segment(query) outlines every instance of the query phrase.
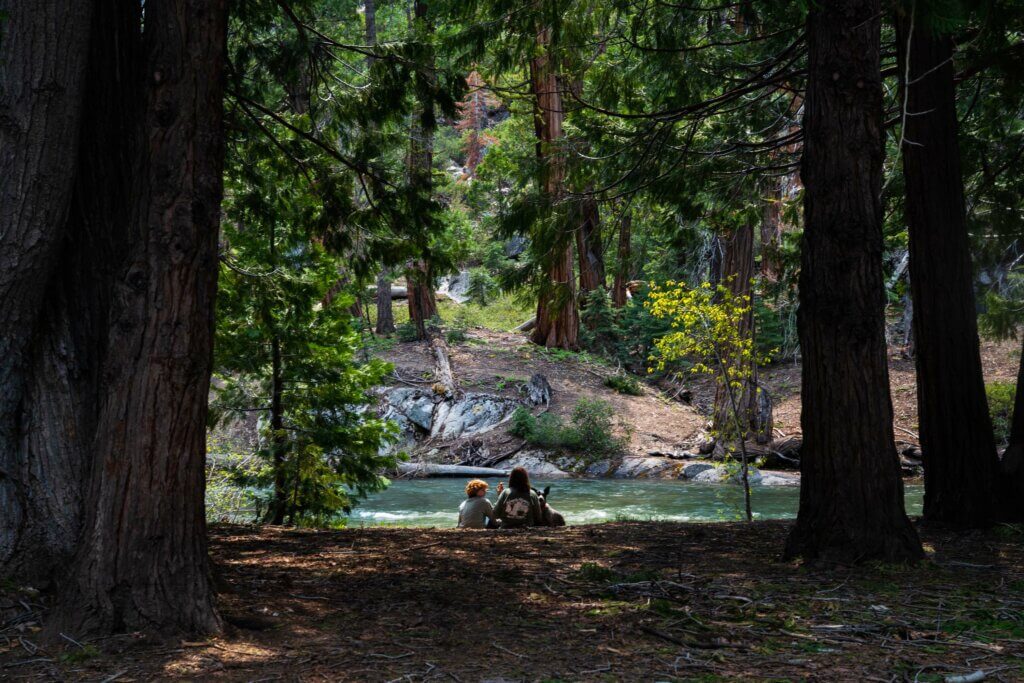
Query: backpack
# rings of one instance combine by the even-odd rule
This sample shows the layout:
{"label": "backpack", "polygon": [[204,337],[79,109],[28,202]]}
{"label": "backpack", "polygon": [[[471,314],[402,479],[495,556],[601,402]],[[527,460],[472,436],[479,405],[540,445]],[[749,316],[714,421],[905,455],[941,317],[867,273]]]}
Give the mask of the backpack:
{"label": "backpack", "polygon": [[531,508],[531,500],[530,496],[511,491],[505,503],[504,516],[505,525],[512,527],[524,526],[527,523]]}

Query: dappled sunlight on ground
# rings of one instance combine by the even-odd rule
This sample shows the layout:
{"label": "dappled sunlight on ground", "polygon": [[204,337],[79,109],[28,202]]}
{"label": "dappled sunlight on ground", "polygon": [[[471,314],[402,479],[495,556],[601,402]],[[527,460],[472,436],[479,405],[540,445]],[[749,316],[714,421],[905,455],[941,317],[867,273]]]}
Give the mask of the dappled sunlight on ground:
{"label": "dappled sunlight on ground", "polygon": [[511,532],[405,529],[297,530],[224,526],[213,528],[211,542],[226,629],[221,637],[157,644],[143,638],[97,641],[95,656],[64,662],[56,651],[50,662],[9,666],[20,659],[17,643],[5,653],[6,674],[34,678],[105,678],[120,671],[125,679],[172,678],[214,680],[477,680],[500,677],[512,680],[614,680],[769,677],[844,680],[958,674],[983,669],[1007,681],[1024,677],[1024,550],[1019,529],[957,535],[924,531],[931,559],[920,567],[810,568],[778,559],[788,523],[688,524],[633,522]]}

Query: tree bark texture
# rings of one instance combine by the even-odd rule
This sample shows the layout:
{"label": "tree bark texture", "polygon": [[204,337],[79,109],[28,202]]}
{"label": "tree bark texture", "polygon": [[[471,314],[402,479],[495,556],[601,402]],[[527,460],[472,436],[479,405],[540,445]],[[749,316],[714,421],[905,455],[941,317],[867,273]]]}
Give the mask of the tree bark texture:
{"label": "tree bark texture", "polygon": [[910,270],[920,438],[925,470],[924,519],[965,527],[982,527],[994,521],[994,491],[999,465],[982,374],[971,261],[958,142],[952,36],[937,33],[918,18],[911,27],[912,16],[900,15],[896,21],[900,77],[909,72],[909,83],[902,83],[906,98],[902,155],[906,196],[905,211],[909,234]]}
{"label": "tree bark texture", "polygon": [[413,262],[407,270],[406,274],[408,297],[408,304],[410,319],[417,329],[417,339],[423,340],[427,338],[427,325],[430,320],[439,315],[437,306],[432,273],[430,272],[429,263],[422,259]]}
{"label": "tree bark texture", "polygon": [[4,331],[0,376],[4,399],[17,395],[17,403],[2,404],[0,560],[5,576],[35,572],[33,580],[62,579],[48,629],[79,634],[116,631],[211,632],[219,628],[209,583],[203,508],[206,406],[211,365],[223,153],[223,71],[226,55],[226,2],[169,0],[147,4],[144,28],[139,4],[96,3],[91,18],[79,5],[15,3],[7,8],[0,62],[0,234],[3,238],[0,311]]}
{"label": "tree bark texture", "polygon": [[627,211],[620,219],[618,249],[616,263],[616,270],[613,283],[612,296],[613,305],[617,308],[625,307],[627,300],[627,284],[630,278],[631,244],[631,213]]}
{"label": "tree bark texture", "polygon": [[376,281],[376,290],[375,294],[377,315],[375,330],[377,334],[392,334],[395,330],[392,297],[392,284],[387,270],[382,270]]}
{"label": "tree bark texture", "polygon": [[900,471],[892,433],[892,413],[884,332],[884,306],[882,216],[880,196],[883,158],[882,93],[880,73],[880,4],[878,0],[834,0],[810,5],[807,23],[809,70],[804,124],[805,138],[801,175],[805,186],[805,227],[801,257],[799,331],[803,356],[801,486],[798,520],[787,542],[786,556],[847,563],[874,560],[897,562],[921,559],[923,552],[915,530],[906,517]]}
{"label": "tree bark texture", "polygon": [[785,176],[767,177],[762,182],[763,193],[762,206],[762,219],[760,228],[761,246],[761,272],[764,277],[773,281],[778,279],[782,275],[783,267],[780,256],[780,251],[782,235],[782,203],[784,187],[786,180]]}
{"label": "tree bark texture", "polygon": [[[537,35],[539,54],[530,61],[531,86],[534,94],[534,118],[540,187],[545,200],[553,207],[564,195],[565,162],[559,146],[563,138],[563,125],[564,114],[558,73],[549,51],[550,29],[542,28]],[[543,257],[544,278],[540,286],[535,327],[531,335],[531,342],[551,348],[577,349],[579,321],[574,280],[572,236],[559,229],[559,234],[546,236],[545,243],[550,243],[550,248]]]}
{"label": "tree bark texture", "polygon": [[[63,368],[51,368],[52,374],[33,373],[34,362],[43,362],[42,347],[52,351],[52,345],[39,339],[40,329],[48,324],[48,284],[57,267],[73,194],[91,15],[90,4],[53,0],[35,3],[0,0],[2,31],[0,42],[0,512],[0,568],[3,574],[32,576],[37,580],[49,575],[54,564],[70,553],[77,528],[77,492],[64,485],[77,481],[78,454],[55,443],[30,458],[27,449],[25,406],[32,405],[31,392],[49,386],[60,392],[70,379]],[[56,424],[68,417],[60,407],[39,405],[37,410],[49,410],[53,419],[36,413],[36,420]]]}
{"label": "tree bark texture", "polygon": [[1022,349],[1021,359],[1019,364],[1010,434],[1008,446],[1003,455],[1001,464],[1002,484],[999,488],[1002,503],[998,512],[1000,517],[1006,521],[1017,522],[1024,521],[1024,349]]}

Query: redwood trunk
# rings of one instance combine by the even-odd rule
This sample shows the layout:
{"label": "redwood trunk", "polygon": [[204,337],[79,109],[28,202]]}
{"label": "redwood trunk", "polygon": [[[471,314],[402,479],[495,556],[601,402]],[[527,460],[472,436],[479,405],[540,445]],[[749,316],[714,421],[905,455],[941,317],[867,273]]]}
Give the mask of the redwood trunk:
{"label": "redwood trunk", "polygon": [[[549,30],[545,28],[538,32],[538,48],[541,53],[530,61],[531,86],[534,96],[534,116],[537,154],[540,170],[539,185],[545,200],[552,206],[561,200],[564,192],[565,168],[562,152],[558,147],[563,137],[562,123],[564,115],[558,75],[549,52]],[[539,289],[536,325],[531,335],[531,342],[553,348],[577,349],[579,321],[574,281],[572,236],[564,234],[564,230],[556,227],[559,233],[548,237],[551,247],[541,258],[545,275]]]}
{"label": "redwood trunk", "polygon": [[[435,123],[432,109],[428,103],[420,101],[414,114],[411,128],[408,167],[411,183],[427,196],[432,195],[433,140]],[[418,339],[423,340],[427,338],[427,322],[438,314],[433,282],[433,273],[428,253],[412,263],[406,272],[410,319],[415,325]],[[424,24],[429,30],[428,5],[424,0],[415,0],[413,7],[415,20]],[[428,82],[428,86],[433,86],[433,82]],[[420,232],[426,232],[424,227]]]}
{"label": "redwood trunk", "polygon": [[407,272],[406,278],[407,280],[408,304],[410,319],[416,327],[418,339],[423,340],[427,338],[427,323],[433,318],[438,316],[438,312],[433,283],[433,276],[429,269],[429,264],[421,260],[411,265]]}
{"label": "redwood trunk", "polygon": [[625,306],[627,301],[627,285],[630,273],[631,247],[631,214],[627,212],[620,218],[620,228],[615,276],[613,285],[612,300],[615,307],[620,308]]}
{"label": "redwood trunk", "polygon": [[79,634],[142,629],[169,632],[212,632],[219,629],[209,578],[204,511],[205,423],[211,366],[223,154],[222,81],[226,47],[226,3],[195,0],[170,0],[146,6],[144,32],[121,37],[141,42],[140,79],[135,83],[142,102],[142,143],[133,164],[129,220],[130,244],[126,263],[118,278],[103,377],[106,391],[99,407],[84,523],[76,554],[51,621],[51,629]]}
{"label": "redwood trunk", "polygon": [[[713,417],[713,428],[717,435],[725,437],[725,441],[746,440],[754,433],[764,431],[759,419],[756,374],[756,364],[752,364],[750,379],[744,382],[742,390],[735,392],[739,420],[743,433],[739,434],[728,391],[721,385],[716,387]],[[754,225],[749,223],[732,231],[722,239],[723,253],[723,285],[729,289],[737,305],[744,296],[752,302],[752,290],[751,283],[754,273]],[[750,339],[754,332],[753,307],[739,321],[739,334],[741,339]],[[770,426],[767,433],[770,439]]]}
{"label": "redwood trunk", "polygon": [[[905,83],[907,115],[904,123],[903,170],[906,192],[905,212],[909,233],[910,268],[920,440],[924,458],[925,484],[924,516],[926,520],[966,527],[983,527],[993,522],[995,498],[992,494],[999,466],[982,373],[976,318],[973,278],[958,145],[952,37],[937,33],[921,21],[911,28],[909,17],[899,16],[897,42],[901,75],[906,73],[909,61],[909,86]],[[911,34],[909,57],[905,51]]]}
{"label": "redwood trunk", "polygon": [[1018,369],[1017,381],[1009,442],[1002,459],[1002,485],[1000,489],[1002,496],[1002,505],[999,511],[1000,517],[1008,521],[1019,522],[1024,521],[1024,349],[1022,349],[1021,358]]}
{"label": "redwood trunk", "polygon": [[880,0],[834,0],[810,5],[807,26],[809,65],[804,127],[805,137],[802,173],[805,186],[805,227],[801,257],[799,331],[803,356],[801,484],[799,515],[786,547],[786,556],[847,563],[874,560],[897,562],[921,559],[923,552],[915,530],[906,517],[899,463],[894,445],[883,315],[884,308],[882,216],[880,197],[883,155],[882,94],[880,71]]}
{"label": "redwood trunk", "polygon": [[[0,512],[0,574],[32,576],[35,581],[44,580],[71,551],[78,525],[77,479],[78,452],[58,441],[49,442],[45,451],[29,455],[25,438],[33,423],[24,420],[32,405],[33,367],[54,360],[46,333],[66,331],[55,319],[58,292],[47,291],[48,283],[57,266],[64,235],[74,183],[92,4],[57,0],[34,3],[0,0],[0,227]],[[37,388],[70,393],[70,374],[58,365],[36,374]],[[55,402],[54,406],[37,405],[55,420],[37,414],[35,423],[63,424],[74,434],[74,417]],[[73,360],[73,344],[62,349]]]}

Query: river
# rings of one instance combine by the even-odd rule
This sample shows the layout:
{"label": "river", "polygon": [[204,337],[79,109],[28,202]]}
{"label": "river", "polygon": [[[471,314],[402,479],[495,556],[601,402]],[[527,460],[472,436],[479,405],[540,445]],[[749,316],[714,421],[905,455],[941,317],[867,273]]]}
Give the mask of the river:
{"label": "river", "polygon": [[[550,482],[533,482],[538,489],[551,485],[550,504],[564,514],[569,524],[589,524],[620,520],[721,521],[742,519],[743,503],[742,488],[729,484],[707,484],[667,480],[597,480],[572,479]],[[456,523],[458,506],[464,498],[462,479],[395,480],[387,490],[370,496],[354,510],[348,522],[350,526],[377,525],[432,527],[453,527]],[[795,517],[798,505],[799,486],[754,486],[752,490],[752,507],[756,519],[783,519]],[[908,514],[920,514],[923,501],[923,486],[905,485]],[[488,497],[493,502],[496,496],[492,487]]]}

